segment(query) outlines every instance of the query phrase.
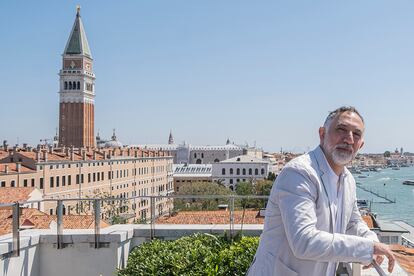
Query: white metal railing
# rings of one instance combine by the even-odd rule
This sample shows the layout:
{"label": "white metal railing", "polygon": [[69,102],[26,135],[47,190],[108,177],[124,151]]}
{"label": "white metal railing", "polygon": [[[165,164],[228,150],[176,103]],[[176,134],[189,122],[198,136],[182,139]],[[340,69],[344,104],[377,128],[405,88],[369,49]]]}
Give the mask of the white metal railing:
{"label": "white metal railing", "polygon": [[[159,195],[157,196],[137,196],[126,198],[81,198],[59,199],[46,199],[33,201],[9,203],[10,204],[0,204],[0,209],[5,209],[12,208],[12,215],[13,219],[12,230],[12,251],[6,257],[18,257],[20,254],[20,237],[19,233],[20,229],[19,223],[21,206],[27,204],[38,203],[38,208],[39,210],[42,202],[56,202],[57,206],[57,230],[56,237],[57,249],[61,249],[64,248],[63,239],[63,231],[64,227],[63,222],[63,203],[68,201],[93,202],[94,226],[94,247],[99,249],[101,244],[100,239],[101,203],[104,201],[112,202],[117,201],[125,201],[133,199],[150,199],[150,239],[155,238],[156,206],[156,199],[225,199],[229,200],[229,231],[230,237],[233,237],[235,233],[234,222],[234,217],[235,199],[260,199],[267,200],[269,196],[257,196],[255,195],[249,196],[229,195],[231,196],[215,195]],[[347,262],[345,265],[348,275],[357,276],[361,275],[361,264],[353,264],[352,268]],[[374,261],[372,263],[375,269],[380,276],[386,275],[382,268]]]}

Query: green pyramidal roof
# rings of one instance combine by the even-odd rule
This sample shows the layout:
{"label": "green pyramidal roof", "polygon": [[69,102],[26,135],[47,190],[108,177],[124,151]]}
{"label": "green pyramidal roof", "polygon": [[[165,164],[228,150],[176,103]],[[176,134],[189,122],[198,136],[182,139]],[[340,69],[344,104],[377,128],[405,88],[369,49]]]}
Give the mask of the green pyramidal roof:
{"label": "green pyramidal roof", "polygon": [[80,14],[78,9],[73,27],[68,41],[65,49],[64,54],[81,54],[89,57],[92,58],[92,56],[89,47],[86,35],[81,19]]}

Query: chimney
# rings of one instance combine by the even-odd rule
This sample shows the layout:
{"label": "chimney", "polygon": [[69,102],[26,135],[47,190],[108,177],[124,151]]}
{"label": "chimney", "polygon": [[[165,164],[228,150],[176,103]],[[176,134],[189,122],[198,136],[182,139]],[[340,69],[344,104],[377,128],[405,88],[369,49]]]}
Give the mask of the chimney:
{"label": "chimney", "polygon": [[7,164],[5,164],[4,169],[4,173],[7,174],[8,174],[9,170],[9,165]]}
{"label": "chimney", "polygon": [[97,153],[94,149],[93,151],[93,160],[96,160],[97,158]]}
{"label": "chimney", "polygon": [[73,161],[74,161],[75,157],[75,155],[74,148],[72,147],[69,152],[70,152],[70,160]]}
{"label": "chimney", "polygon": [[40,152],[38,149],[36,152],[36,162],[39,162],[40,160]]}
{"label": "chimney", "polygon": [[51,146],[49,146],[49,153],[52,154],[53,154],[53,147]]}
{"label": "chimney", "polygon": [[43,152],[43,156],[44,162],[47,162],[48,160],[48,154],[47,150],[44,150]]}
{"label": "chimney", "polygon": [[69,157],[70,156],[69,152],[70,154],[70,149],[65,147],[64,146],[63,150],[65,154],[66,157]]}
{"label": "chimney", "polygon": [[85,153],[87,153],[85,149],[83,149],[82,152],[82,156],[83,160],[87,160],[86,159],[87,154]]}
{"label": "chimney", "polygon": [[27,149],[28,152],[32,152],[33,149],[32,146],[28,146]]}
{"label": "chimney", "polygon": [[3,140],[3,149],[6,151],[8,151],[8,147],[7,140]]}
{"label": "chimney", "polygon": [[22,163],[18,162],[16,164],[16,170],[19,174],[21,171],[21,164]]}
{"label": "chimney", "polygon": [[123,149],[120,148],[120,156],[123,156]]}
{"label": "chimney", "polygon": [[131,156],[131,148],[128,148],[127,153],[128,151],[128,156]]}

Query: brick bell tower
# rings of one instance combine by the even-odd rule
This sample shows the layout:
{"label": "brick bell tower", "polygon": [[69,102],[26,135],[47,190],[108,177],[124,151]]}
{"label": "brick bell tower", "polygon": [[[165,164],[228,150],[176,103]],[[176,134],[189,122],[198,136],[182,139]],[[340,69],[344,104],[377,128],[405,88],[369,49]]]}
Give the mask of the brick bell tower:
{"label": "brick bell tower", "polygon": [[89,147],[95,147],[94,128],[94,118],[95,76],[92,70],[93,62],[86,35],[80,15],[80,8],[78,5],[75,21],[64,51],[62,68],[59,73],[60,79],[60,85],[59,132],[59,146]]}

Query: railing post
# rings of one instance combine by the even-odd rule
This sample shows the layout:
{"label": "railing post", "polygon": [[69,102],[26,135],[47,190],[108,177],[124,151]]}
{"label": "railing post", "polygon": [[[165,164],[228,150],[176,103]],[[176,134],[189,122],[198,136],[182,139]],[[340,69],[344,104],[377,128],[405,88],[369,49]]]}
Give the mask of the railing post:
{"label": "railing post", "polygon": [[150,212],[151,216],[150,227],[150,238],[151,240],[155,238],[155,204],[155,199],[152,195],[150,198]]}
{"label": "railing post", "polygon": [[58,200],[57,203],[57,247],[58,249],[62,249],[63,247],[63,240],[62,242],[63,236],[63,204],[62,200]]}
{"label": "railing post", "polygon": [[100,246],[100,217],[101,213],[100,209],[101,201],[102,200],[96,199],[94,201],[94,213],[95,227],[94,231],[95,239],[95,248],[99,248]]}
{"label": "railing post", "polygon": [[13,237],[12,252],[11,256],[14,257],[19,257],[20,253],[20,240],[19,231],[20,211],[20,207],[18,202],[15,202],[12,208],[13,226]]}
{"label": "railing post", "polygon": [[352,263],[352,276],[361,276],[361,270],[362,268],[360,263]]}
{"label": "railing post", "polygon": [[234,196],[231,196],[230,199],[230,238],[233,239],[234,235]]}

